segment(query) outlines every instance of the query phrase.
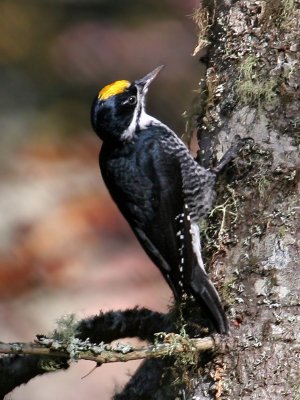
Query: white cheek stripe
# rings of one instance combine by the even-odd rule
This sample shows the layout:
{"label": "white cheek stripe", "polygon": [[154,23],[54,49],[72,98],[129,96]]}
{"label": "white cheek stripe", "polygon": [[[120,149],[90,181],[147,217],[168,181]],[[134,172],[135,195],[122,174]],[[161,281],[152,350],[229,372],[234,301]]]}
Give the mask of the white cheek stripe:
{"label": "white cheek stripe", "polygon": [[[155,118],[147,114],[144,107],[144,103],[140,104],[140,94],[138,93],[137,107],[136,108],[134,112],[133,117],[129,126],[122,134],[122,139],[126,140],[131,139],[132,139],[135,133],[136,128],[138,125],[140,129],[144,129],[148,127],[149,125],[154,124],[159,125],[164,127],[169,131],[171,130],[165,125]],[[141,110],[139,120],[137,120],[138,112],[138,111],[141,106]]]}
{"label": "white cheek stripe", "polygon": [[[145,108],[145,97],[148,90],[148,89],[144,90],[142,94],[138,89],[137,94],[137,103],[132,119],[128,128],[123,131],[122,135],[122,139],[124,140],[128,140],[132,139],[135,133],[137,127],[138,125],[140,129],[144,129],[148,126],[153,123],[156,123],[161,124],[158,120],[153,117],[152,117],[146,113]],[[137,120],[139,112],[140,112],[139,120]]]}
{"label": "white cheek stripe", "polygon": [[151,124],[156,123],[160,123],[158,120],[151,116],[147,114],[144,108],[144,106],[142,106],[142,108],[139,121],[138,122],[140,129],[144,129],[148,127]]}
{"label": "white cheek stripe", "polygon": [[197,259],[199,265],[205,273],[206,275],[205,267],[202,259],[201,250],[200,233],[199,226],[195,223],[191,223],[191,227],[192,243],[193,249]]}
{"label": "white cheek stripe", "polygon": [[122,139],[125,140],[131,139],[134,135],[136,129],[137,123],[137,118],[140,105],[139,104],[140,100],[140,96],[138,92],[137,97],[137,105],[134,112],[133,117],[130,124],[127,129],[126,128],[122,134]]}

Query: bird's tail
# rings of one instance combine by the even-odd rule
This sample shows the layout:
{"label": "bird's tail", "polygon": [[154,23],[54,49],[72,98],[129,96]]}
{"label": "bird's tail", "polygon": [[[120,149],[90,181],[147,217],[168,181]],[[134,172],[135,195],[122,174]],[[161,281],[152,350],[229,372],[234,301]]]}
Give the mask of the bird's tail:
{"label": "bird's tail", "polygon": [[190,290],[195,299],[203,305],[210,315],[216,329],[218,333],[223,334],[227,334],[229,329],[228,322],[227,318],[224,311],[217,291],[207,275],[200,266],[195,266],[192,271],[192,274],[190,278]]}
{"label": "bird's tail", "polygon": [[184,275],[184,285],[189,293],[193,295],[197,303],[203,306],[218,333],[223,334],[227,334],[229,330],[228,322],[217,291],[207,275],[202,258],[201,249],[201,242],[199,226],[194,221],[192,223],[188,208],[186,205],[184,211],[184,218],[183,218],[185,230],[183,252],[183,258],[185,262]]}

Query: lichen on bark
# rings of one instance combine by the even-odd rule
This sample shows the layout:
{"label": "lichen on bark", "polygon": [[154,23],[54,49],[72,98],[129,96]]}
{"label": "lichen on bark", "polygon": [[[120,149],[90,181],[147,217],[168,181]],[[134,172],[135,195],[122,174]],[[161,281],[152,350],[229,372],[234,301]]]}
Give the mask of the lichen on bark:
{"label": "lichen on bark", "polygon": [[[206,394],[199,383],[194,399],[212,398],[225,399],[296,399],[299,394],[300,364],[299,358],[300,346],[300,268],[299,264],[300,254],[300,203],[300,51],[299,40],[300,2],[291,0],[273,1],[220,1],[202,3],[210,9],[211,21],[207,39],[211,44],[208,51],[207,85],[209,92],[205,113],[199,128],[199,142],[211,145],[218,159],[230,145],[236,135],[253,138],[254,142],[252,149],[246,149],[219,183],[217,202],[208,222],[206,258],[224,301],[227,305],[231,326],[230,351],[215,360],[215,370],[222,368],[222,378],[217,382],[222,389]],[[224,206],[228,205],[224,220]]]}

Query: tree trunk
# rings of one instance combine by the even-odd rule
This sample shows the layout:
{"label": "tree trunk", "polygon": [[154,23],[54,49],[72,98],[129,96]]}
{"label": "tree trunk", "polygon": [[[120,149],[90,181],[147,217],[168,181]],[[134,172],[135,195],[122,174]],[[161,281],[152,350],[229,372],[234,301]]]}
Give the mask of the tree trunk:
{"label": "tree trunk", "polygon": [[300,399],[300,270],[299,259],[300,237],[299,221],[300,173],[300,43],[300,2],[296,0],[244,1],[217,1],[217,5],[207,1],[195,16],[201,30],[199,39],[200,45],[208,39],[211,44],[208,51],[207,88],[207,102],[202,123],[199,129],[199,142],[207,148],[208,142],[219,158],[230,145],[236,135],[253,138],[254,143],[251,149],[245,150],[239,159],[218,185],[218,199],[205,231],[207,260],[211,274],[219,284],[220,294],[227,305],[231,326],[231,334],[228,351],[216,358],[209,372],[215,382],[212,388],[201,381],[191,399],[296,399]]}

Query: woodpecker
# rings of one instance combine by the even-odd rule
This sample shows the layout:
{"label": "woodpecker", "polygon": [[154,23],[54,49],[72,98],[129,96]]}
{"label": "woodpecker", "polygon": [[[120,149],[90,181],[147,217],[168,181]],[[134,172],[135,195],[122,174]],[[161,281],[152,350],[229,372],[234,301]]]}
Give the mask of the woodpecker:
{"label": "woodpecker", "polygon": [[215,196],[214,187],[217,173],[203,168],[195,161],[182,141],[168,126],[146,113],[145,102],[149,85],[164,66],[160,66],[142,78],[131,83],[126,80],[120,80],[105,86],[99,93],[92,104],[91,117],[93,129],[103,142],[100,153],[99,162],[102,176],[112,198],[127,221],[144,250],[159,269],[172,290],[177,302],[186,296],[193,296],[195,300],[206,312],[216,331],[222,334],[228,333],[228,323],[218,294],[205,269],[201,254],[201,244],[199,226],[199,219],[205,216],[210,209]]}

